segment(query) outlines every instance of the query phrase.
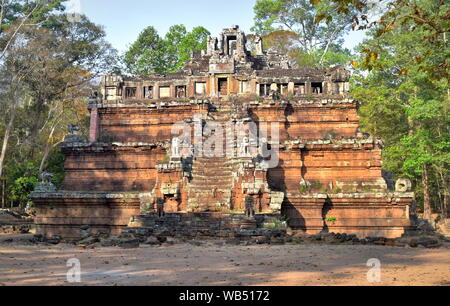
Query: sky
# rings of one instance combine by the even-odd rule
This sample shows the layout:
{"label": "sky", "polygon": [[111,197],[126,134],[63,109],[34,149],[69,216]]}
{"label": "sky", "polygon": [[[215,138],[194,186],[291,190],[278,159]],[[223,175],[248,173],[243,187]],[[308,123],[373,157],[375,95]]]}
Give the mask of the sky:
{"label": "sky", "polygon": [[[126,51],[129,45],[135,41],[142,30],[151,25],[157,29],[160,35],[164,35],[173,24],[184,24],[189,30],[197,26],[202,26],[209,30],[213,36],[217,36],[223,28],[228,28],[235,24],[239,26],[244,32],[249,33],[253,23],[253,7],[256,0],[170,0],[69,0],[73,2],[80,1],[74,7],[82,13],[88,16],[90,20],[103,26],[107,34],[107,40],[120,52]],[[345,47],[352,49],[363,39],[363,32],[353,32],[346,39]]]}

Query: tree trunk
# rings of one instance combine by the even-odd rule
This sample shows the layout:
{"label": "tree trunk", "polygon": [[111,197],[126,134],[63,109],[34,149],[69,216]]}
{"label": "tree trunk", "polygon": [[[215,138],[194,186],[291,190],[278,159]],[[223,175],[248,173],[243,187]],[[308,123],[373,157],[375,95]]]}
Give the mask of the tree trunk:
{"label": "tree trunk", "polygon": [[47,160],[49,154],[51,150],[48,145],[47,145],[45,149],[45,151],[41,161],[39,169],[39,173],[42,173],[44,169],[45,164]]}
{"label": "tree trunk", "polygon": [[424,212],[423,219],[431,221],[431,203],[429,185],[429,174],[428,165],[425,164],[423,167],[423,172],[422,179],[424,194]]}
{"label": "tree trunk", "polygon": [[40,164],[39,173],[42,173],[44,169],[45,164],[50,153],[53,147],[52,146],[50,143],[51,140],[53,136],[57,126],[57,124],[55,124],[52,128],[50,133],[48,137],[47,143],[45,149],[45,151]]}
{"label": "tree trunk", "polygon": [[444,217],[447,218],[450,216],[450,212],[449,199],[449,195],[446,193],[444,193]]}
{"label": "tree trunk", "polygon": [[0,177],[2,177],[3,173],[4,164],[6,155],[6,153],[8,146],[9,138],[13,129],[17,106],[15,100],[11,111],[11,115],[10,120],[7,127],[6,128],[3,141],[2,150],[0,156]]}
{"label": "tree trunk", "polygon": [[2,180],[2,209],[3,209],[7,208],[5,207],[6,203],[5,194],[6,184],[6,180]]}

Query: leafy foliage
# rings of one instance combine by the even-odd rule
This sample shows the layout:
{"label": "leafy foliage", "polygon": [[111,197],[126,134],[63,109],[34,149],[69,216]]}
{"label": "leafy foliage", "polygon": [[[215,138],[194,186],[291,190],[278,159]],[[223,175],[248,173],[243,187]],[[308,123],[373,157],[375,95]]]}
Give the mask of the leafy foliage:
{"label": "leafy foliage", "polygon": [[195,51],[206,50],[207,44],[207,38],[211,33],[203,27],[196,27],[189,33],[184,25],[173,25],[164,38],[160,37],[157,31],[154,27],[150,26],[143,30],[136,41],[134,42],[124,56],[124,61],[129,72],[135,75],[147,75],[151,73],[163,74],[178,71],[186,61],[190,60],[191,55],[191,51]]}
{"label": "leafy foliage", "polygon": [[[82,126],[82,132],[87,132],[86,121],[88,114],[86,108],[86,98],[94,88],[93,81],[101,74],[107,73],[116,67],[117,52],[104,40],[106,35],[102,28],[82,16],[78,21],[70,22],[63,13],[64,9],[60,4],[65,1],[3,1],[7,18],[1,19],[0,43],[9,47],[3,49],[0,64],[0,110],[2,114],[0,125],[1,140],[3,144],[0,161],[0,171],[2,178],[6,180],[6,197],[16,205],[25,206],[29,200],[29,194],[37,183],[40,171],[47,170],[54,174],[53,181],[58,187],[64,178],[63,167],[64,157],[57,148],[67,134],[67,124],[76,124]],[[37,8],[33,5],[30,12],[30,7],[33,3],[40,4]],[[39,15],[34,14],[39,10]]]}
{"label": "leafy foliage", "polygon": [[[356,67],[360,77],[354,77],[353,96],[362,103],[360,111],[362,124],[367,131],[383,138],[387,142],[384,154],[385,168],[393,172],[398,176],[407,176],[413,180],[419,200],[425,202],[425,207],[430,206],[445,213],[445,208],[448,204],[449,190],[450,132],[449,108],[450,102],[449,79],[434,77],[436,70],[429,70],[430,67],[437,67],[442,61],[442,54],[449,54],[450,48],[444,35],[434,44],[428,44],[424,37],[429,34],[428,26],[418,27],[414,19],[403,19],[404,21],[391,30],[386,32],[380,37],[379,33],[384,29],[384,24],[374,25],[369,32],[369,38],[360,45],[360,58]],[[423,0],[414,2],[420,7],[433,7],[434,1]],[[422,54],[427,54],[426,60],[416,60]],[[407,14],[411,8],[405,8],[398,13]],[[372,59],[367,59],[368,53],[372,53]],[[436,10],[435,15],[441,16]],[[426,193],[431,199],[427,200]]]}
{"label": "leafy foliage", "polygon": [[[422,70],[430,74],[431,77],[438,79],[443,78],[450,79],[450,54],[447,46],[450,26],[450,2],[446,0],[423,1],[421,0],[391,0],[379,1],[353,0],[333,0],[337,8],[336,12],[341,15],[351,18],[352,22],[352,28],[359,30],[373,29],[371,35],[376,39],[381,39],[392,32],[407,27],[409,32],[414,33],[416,38],[422,42],[422,46],[431,45],[437,46],[435,48],[423,48],[417,51],[410,60],[420,66]],[[380,64],[378,60],[379,54],[375,48],[367,48],[364,51],[365,55],[362,60],[368,69],[378,69]],[[337,18],[334,13],[326,12],[324,17],[333,19]],[[319,6],[321,1],[314,0],[310,1]],[[400,67],[405,75],[407,72],[406,67]],[[366,12],[376,12],[370,17]]]}
{"label": "leafy foliage", "polygon": [[289,38],[290,52],[291,57],[295,59],[300,66],[317,66],[321,67],[333,64],[343,64],[349,61],[350,52],[342,48],[343,40],[343,36],[351,30],[351,20],[348,16],[336,13],[337,4],[332,1],[318,1],[315,5],[308,0],[258,0],[254,8],[255,14],[255,24],[252,29],[257,33],[266,36],[266,40],[271,40],[274,35],[280,36],[281,34]]}

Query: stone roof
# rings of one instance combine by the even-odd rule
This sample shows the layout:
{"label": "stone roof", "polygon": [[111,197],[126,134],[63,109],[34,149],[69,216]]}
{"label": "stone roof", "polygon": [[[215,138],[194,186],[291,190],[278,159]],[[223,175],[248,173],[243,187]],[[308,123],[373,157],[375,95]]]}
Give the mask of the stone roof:
{"label": "stone roof", "polygon": [[146,76],[142,77],[124,77],[124,81],[132,81],[130,82],[137,81],[162,81],[177,80],[181,80],[185,78],[188,74],[184,71],[178,71],[180,72],[173,73],[169,73],[164,75],[156,74],[150,74]]}
{"label": "stone roof", "polygon": [[305,68],[299,69],[279,69],[259,70],[255,71],[256,73],[256,77],[262,79],[269,81],[276,79],[280,79],[287,78],[294,82],[314,81],[321,82],[323,81],[326,75],[326,70],[321,69]]}

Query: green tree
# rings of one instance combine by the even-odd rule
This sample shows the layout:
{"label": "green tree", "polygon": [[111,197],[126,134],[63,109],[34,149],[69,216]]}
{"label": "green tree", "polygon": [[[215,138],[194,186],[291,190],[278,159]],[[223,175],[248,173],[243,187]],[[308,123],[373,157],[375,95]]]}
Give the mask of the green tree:
{"label": "green tree", "polygon": [[[13,38],[18,34],[23,27],[40,25],[45,26],[51,26],[51,17],[56,12],[64,12],[64,7],[63,3],[68,0],[1,0],[0,5],[0,59],[3,58]],[[4,35],[5,32],[12,27],[14,27],[13,35]]]}
{"label": "green tree", "polygon": [[319,1],[315,6],[310,0],[258,0],[254,8],[255,16],[255,24],[252,30],[261,35],[267,35],[275,31],[288,31],[296,34],[294,39],[297,44],[297,60],[300,65],[321,66],[327,66],[331,64],[344,64],[348,59],[349,51],[342,48],[343,38],[351,29],[351,17],[336,13],[337,4],[332,1]]}
{"label": "green tree", "polygon": [[35,1],[15,0],[2,0],[0,4],[0,58],[1,64],[0,68],[3,70],[2,89],[0,94],[3,99],[2,107],[5,114],[9,113],[9,120],[5,123],[4,134],[0,155],[0,177],[2,177],[4,165],[9,138],[13,130],[16,113],[19,101],[18,92],[21,88],[21,81],[25,76],[25,72],[15,67],[8,67],[12,70],[4,69],[9,59],[5,59],[13,43],[19,40],[18,37],[25,28],[35,27],[46,22],[50,14],[55,11],[59,11],[63,10],[62,1],[58,0],[39,0]]}
{"label": "green tree", "polygon": [[137,40],[129,48],[124,57],[124,62],[129,72],[136,75],[143,75],[151,73],[151,72],[162,73],[166,70],[165,66],[164,53],[165,48],[163,39],[161,39],[154,27],[150,26],[141,32]]}
{"label": "green tree", "polygon": [[124,61],[129,72],[134,75],[147,75],[153,73],[163,74],[178,71],[191,57],[191,51],[198,50],[206,50],[207,44],[207,38],[211,33],[202,27],[196,27],[189,33],[184,25],[173,25],[164,38],[160,37],[155,28],[151,26],[148,27],[141,32],[138,38],[131,46],[124,56]]}
{"label": "green tree", "polygon": [[[86,116],[86,99],[93,87],[92,81],[101,74],[107,73],[115,67],[116,53],[104,39],[106,35],[102,29],[83,16],[76,22],[69,22],[64,14],[57,13],[49,17],[51,22],[18,28],[21,24],[14,24],[2,33],[2,37],[9,41],[9,45],[0,64],[0,108],[3,116],[0,122],[0,130],[3,136],[3,145],[0,157],[0,175],[4,172],[7,179],[9,198],[20,202],[26,198],[18,198],[20,188],[24,190],[30,186],[29,182],[34,181],[37,175],[30,175],[24,172],[18,177],[14,169],[30,163],[36,167],[38,173],[44,169],[53,169],[58,172],[62,171],[62,164],[58,167],[57,162],[64,162],[54,156],[58,145],[67,133],[67,124],[72,123],[82,125]],[[58,184],[63,175],[57,172],[55,180]]]}
{"label": "green tree", "polygon": [[197,51],[206,50],[207,46],[207,38],[212,34],[205,28],[200,26],[193,28],[192,32],[188,32],[180,44],[179,58],[179,62],[183,64],[186,61],[190,60],[191,56],[191,51]]}
{"label": "green tree", "polygon": [[[417,37],[425,44],[440,46],[440,47],[421,50],[412,57],[421,67],[421,69],[427,72],[434,78],[443,78],[450,79],[450,56],[448,48],[442,48],[442,44],[447,44],[450,28],[450,2],[447,0],[424,1],[420,0],[393,0],[377,1],[355,0],[333,0],[336,6],[336,10],[333,13],[325,11],[324,18],[331,19],[335,19],[338,14],[352,19],[352,28],[359,30],[374,29],[371,35],[375,38],[380,38],[401,27],[408,26],[408,31],[417,33]],[[367,67],[370,69],[376,68],[378,56],[377,50],[366,48],[364,60]],[[320,0],[311,0],[316,6],[320,6]],[[374,12],[370,17],[366,12]],[[450,88],[448,94],[450,97]]]}
{"label": "green tree", "polygon": [[[360,60],[355,65],[359,74],[354,79],[352,95],[363,104],[360,109],[362,124],[366,130],[384,139],[386,143],[384,155],[385,167],[399,176],[408,176],[413,180],[418,200],[423,203],[425,217],[429,220],[432,210],[446,213],[449,203],[450,120],[449,115],[450,98],[448,94],[449,80],[438,76],[430,68],[442,62],[442,56],[449,53],[449,46],[444,34],[431,45],[423,38],[429,35],[430,31],[427,24],[417,25],[414,19],[405,19],[402,23],[398,24],[391,30],[380,36],[380,30],[384,25],[374,26],[369,31],[369,38],[360,45]],[[435,2],[428,0],[415,1],[429,16],[439,16],[440,12],[435,10]],[[409,14],[409,6],[398,10],[399,15]],[[424,54],[428,54],[426,60],[420,57]]]}

